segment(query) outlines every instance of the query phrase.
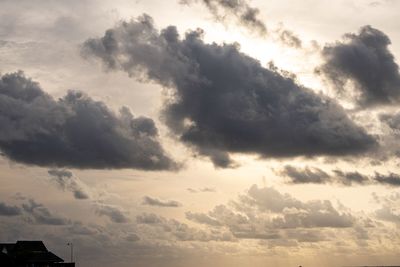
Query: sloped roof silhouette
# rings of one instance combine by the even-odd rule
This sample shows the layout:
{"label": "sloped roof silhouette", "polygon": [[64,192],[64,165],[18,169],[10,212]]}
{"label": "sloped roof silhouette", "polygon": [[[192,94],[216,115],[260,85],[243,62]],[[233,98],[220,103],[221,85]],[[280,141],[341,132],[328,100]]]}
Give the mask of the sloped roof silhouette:
{"label": "sloped roof silhouette", "polygon": [[17,244],[1,243],[0,246],[3,260],[5,260],[5,256],[10,258],[17,262],[24,263],[47,263],[64,262],[64,260],[57,256],[53,253],[47,250],[46,246],[44,245],[42,241],[17,241]]}
{"label": "sloped roof silhouette", "polygon": [[17,241],[14,248],[15,251],[27,251],[44,252],[48,251],[43,242],[41,241]]}

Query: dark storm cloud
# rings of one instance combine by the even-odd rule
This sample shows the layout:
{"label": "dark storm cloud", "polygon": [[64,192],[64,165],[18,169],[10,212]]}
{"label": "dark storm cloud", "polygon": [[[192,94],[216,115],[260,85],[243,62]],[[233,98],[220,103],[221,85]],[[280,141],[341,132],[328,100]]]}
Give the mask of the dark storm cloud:
{"label": "dark storm cloud", "polygon": [[98,204],[96,208],[96,213],[101,216],[105,216],[109,218],[112,222],[117,223],[127,223],[130,221],[128,217],[124,214],[125,213],[118,208],[119,207],[108,205],[102,204]]}
{"label": "dark storm cloud", "polygon": [[238,22],[251,30],[255,30],[261,34],[267,34],[267,28],[265,24],[258,18],[259,14],[259,9],[251,7],[245,0],[181,0],[180,3],[188,5],[193,3],[200,2],[205,5],[210,12],[216,20],[220,21],[224,21],[229,16],[235,17]]}
{"label": "dark storm cloud", "polygon": [[66,225],[71,223],[71,221],[63,217],[58,216],[50,212],[43,204],[39,203],[32,199],[29,199],[27,202],[22,204],[22,207],[25,213],[29,215],[29,220],[37,224],[50,225]]}
{"label": "dark storm cloud", "polygon": [[19,207],[15,206],[11,206],[6,204],[7,203],[0,202],[0,216],[16,216],[21,214],[21,209]]}
{"label": "dark storm cloud", "polygon": [[182,206],[182,204],[176,201],[172,200],[167,201],[163,201],[159,199],[150,197],[148,196],[144,196],[143,199],[142,204],[145,205],[163,207],[178,207]]}
{"label": "dark storm cloud", "polygon": [[162,113],[163,118],[170,129],[179,139],[196,148],[199,153],[210,157],[216,166],[223,167],[233,166],[228,153],[246,153],[257,154],[263,157],[285,157],[327,155],[337,156],[362,153],[376,144],[375,140],[348,118],[344,110],[336,102],[299,85],[291,78],[283,76],[276,71],[262,67],[259,61],[240,52],[237,45],[203,43],[201,30],[189,32],[181,40],[176,28],[172,26],[166,28],[159,32],[154,28],[152,17],[144,15],[136,20],[123,22],[112,29],[107,30],[103,38],[86,40],[82,50],[83,55],[96,57],[102,60],[105,66],[109,69],[126,71],[130,76],[157,82],[163,86],[170,88],[171,96],[165,103],[165,108]]}
{"label": "dark storm cloud", "polygon": [[48,170],[48,172],[51,177],[52,175],[53,180],[62,190],[66,190],[71,191],[76,199],[87,199],[89,198],[89,194],[79,185],[79,182],[77,178],[73,177],[73,175],[70,171],[62,169],[52,169]]}
{"label": "dark storm cloud", "polygon": [[24,76],[23,72],[17,72],[3,75],[0,80],[0,150],[9,158],[18,162],[42,166],[49,166],[83,168],[134,168],[146,170],[154,170],[173,169],[176,165],[165,153],[157,139],[158,135],[153,120],[145,117],[134,118],[129,109],[125,107],[120,110],[119,114],[115,114],[103,103],[92,99],[83,93],[76,91],[70,91],[63,98],[56,100],[41,89],[39,84]]}
{"label": "dark storm cloud", "polygon": [[334,85],[335,89],[341,94],[346,95],[351,95],[351,93],[346,91],[346,85],[348,81],[354,82],[356,90],[356,101],[363,106],[381,105],[398,103],[400,96],[400,78],[399,69],[394,57],[388,48],[391,43],[390,39],[385,33],[370,26],[363,26],[357,35],[349,33],[344,36],[345,41],[327,45],[323,48],[322,53],[325,62],[319,69]]}

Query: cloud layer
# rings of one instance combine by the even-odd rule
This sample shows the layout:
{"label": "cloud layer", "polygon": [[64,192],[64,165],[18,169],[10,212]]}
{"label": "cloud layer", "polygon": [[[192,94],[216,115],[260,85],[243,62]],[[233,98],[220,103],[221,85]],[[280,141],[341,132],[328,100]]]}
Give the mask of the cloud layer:
{"label": "cloud layer", "polygon": [[323,200],[303,202],[297,199],[288,194],[281,193],[275,189],[268,187],[260,188],[253,184],[246,194],[240,196],[237,201],[233,201],[229,205],[218,205],[213,209],[207,213],[186,212],[186,218],[192,221],[217,229],[224,228],[228,228],[234,237],[241,239],[278,240],[305,242],[313,242],[324,241],[327,237],[319,230],[322,228],[346,228],[353,227],[355,219],[350,213],[338,210],[334,207],[330,201]]}
{"label": "cloud layer", "polygon": [[104,169],[109,168],[134,168],[146,170],[158,170],[175,169],[175,163],[168,157],[158,141],[158,133],[153,120],[145,117],[134,117],[127,107],[123,107],[117,115],[103,103],[92,99],[83,93],[76,91],[70,91],[63,98],[56,100],[42,90],[39,84],[24,76],[23,72],[18,72],[3,75],[0,80],[0,125],[2,129],[0,133],[0,150],[9,158],[18,162],[43,166]]}
{"label": "cloud layer", "polygon": [[345,112],[336,102],[299,85],[291,78],[283,76],[276,71],[265,68],[255,59],[241,53],[236,45],[223,44],[223,45],[203,43],[201,30],[186,33],[185,39],[180,39],[177,30],[174,26],[167,27],[160,32],[156,30],[150,17],[145,14],[137,20],[123,22],[112,29],[107,30],[103,38],[87,40],[83,46],[83,54],[100,58],[108,69],[124,70],[130,75],[140,79],[148,79],[171,89],[170,98],[166,101],[162,116],[169,128],[179,139],[196,148],[199,153],[210,157],[216,166],[225,167],[233,165],[228,154],[232,152],[257,154],[263,157],[282,157],[328,155],[344,155],[362,153],[376,144],[372,137],[348,118]]}

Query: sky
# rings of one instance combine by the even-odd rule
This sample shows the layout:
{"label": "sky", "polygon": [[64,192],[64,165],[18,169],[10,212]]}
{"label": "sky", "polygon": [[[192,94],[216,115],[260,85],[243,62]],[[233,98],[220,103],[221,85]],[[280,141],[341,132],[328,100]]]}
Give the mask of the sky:
{"label": "sky", "polygon": [[49,249],[64,259],[70,259],[68,243],[74,243],[74,258],[78,266],[146,267],[299,266],[399,265],[400,233],[400,113],[397,107],[400,102],[400,23],[398,19],[399,0],[279,0],[113,0],[19,0],[0,0],[0,242],[15,242],[19,240],[43,240]]}

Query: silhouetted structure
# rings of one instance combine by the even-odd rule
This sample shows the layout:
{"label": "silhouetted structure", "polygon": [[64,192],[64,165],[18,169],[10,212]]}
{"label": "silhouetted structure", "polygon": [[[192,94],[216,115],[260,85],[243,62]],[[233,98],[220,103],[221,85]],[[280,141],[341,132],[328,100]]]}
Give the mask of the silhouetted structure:
{"label": "silhouetted structure", "polygon": [[75,267],[75,263],[64,263],[64,260],[47,250],[45,246],[42,241],[18,241],[15,243],[0,243],[0,266],[3,267]]}

